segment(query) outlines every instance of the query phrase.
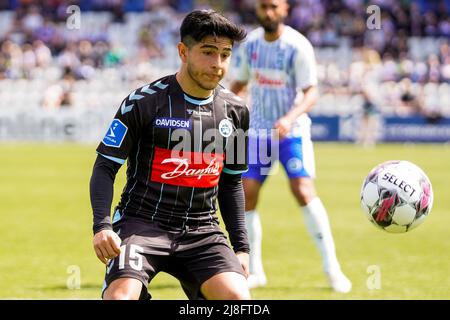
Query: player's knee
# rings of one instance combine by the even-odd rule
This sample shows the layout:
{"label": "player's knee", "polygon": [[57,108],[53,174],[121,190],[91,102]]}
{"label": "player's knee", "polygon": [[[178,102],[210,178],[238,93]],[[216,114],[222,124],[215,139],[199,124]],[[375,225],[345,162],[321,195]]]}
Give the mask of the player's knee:
{"label": "player's knee", "polygon": [[292,182],[291,185],[291,190],[300,205],[303,206],[307,204],[314,199],[317,195],[315,190],[314,185],[311,181],[304,181],[298,182]]}
{"label": "player's knee", "polygon": [[120,278],[113,281],[109,285],[106,289],[103,295],[103,299],[108,300],[138,300],[140,296],[141,292],[143,288],[143,284],[139,280],[132,278]]}
{"label": "player's knee", "polygon": [[257,201],[247,200],[245,202],[245,211],[251,211],[255,209],[256,207],[256,205]]}
{"label": "player's knee", "polygon": [[217,275],[208,280],[202,285],[201,290],[202,294],[209,300],[250,300],[251,298],[250,292],[247,283],[247,281],[243,275],[239,275],[232,272],[225,272]]}
{"label": "player's knee", "polygon": [[251,298],[251,296],[249,290],[233,290],[229,292],[225,298],[225,300],[250,300]]}
{"label": "player's knee", "polygon": [[140,283],[138,283],[133,279],[119,279],[112,282],[110,286],[104,291],[103,299],[108,300],[138,300],[139,298],[141,287]]}
{"label": "player's knee", "polygon": [[248,211],[254,210],[256,207],[258,197],[258,193],[256,192],[250,191],[246,191],[245,196],[245,210]]}
{"label": "player's knee", "polygon": [[250,211],[255,209],[257,204],[259,193],[259,192],[261,185],[259,182],[249,179],[244,179],[243,181],[245,197],[245,209],[246,211]]}
{"label": "player's knee", "polygon": [[123,290],[111,290],[110,292],[106,291],[103,298],[105,300],[137,300],[137,299],[131,291]]}

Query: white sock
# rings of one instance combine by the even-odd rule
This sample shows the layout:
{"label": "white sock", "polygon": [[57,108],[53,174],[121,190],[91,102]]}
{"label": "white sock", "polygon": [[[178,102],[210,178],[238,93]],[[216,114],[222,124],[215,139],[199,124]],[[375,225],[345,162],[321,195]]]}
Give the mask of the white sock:
{"label": "white sock", "polygon": [[247,211],[245,215],[245,219],[246,227],[248,235],[250,247],[250,254],[249,256],[250,260],[250,264],[249,268],[250,270],[250,274],[264,275],[264,271],[262,263],[262,256],[261,252],[262,240],[262,228],[259,215],[255,209],[251,211]]}
{"label": "white sock", "polygon": [[322,257],[324,271],[327,272],[334,270],[339,270],[340,266],[336,256],[334,243],[329,222],[327,213],[319,197],[315,197],[312,201],[302,208],[305,219],[306,226],[318,249]]}

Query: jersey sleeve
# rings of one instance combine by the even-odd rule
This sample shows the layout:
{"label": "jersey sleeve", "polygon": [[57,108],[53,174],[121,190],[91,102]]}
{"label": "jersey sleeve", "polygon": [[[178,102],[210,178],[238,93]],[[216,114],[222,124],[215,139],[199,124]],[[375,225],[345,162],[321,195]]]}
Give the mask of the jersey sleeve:
{"label": "jersey sleeve", "polygon": [[235,129],[232,134],[228,139],[225,150],[225,156],[223,172],[229,174],[242,174],[248,170],[248,158],[247,154],[248,150],[248,140],[249,118],[249,109],[245,106],[233,112],[232,117],[234,121]]}
{"label": "jersey sleeve", "polygon": [[302,47],[298,49],[295,59],[295,63],[294,67],[295,69],[295,73],[296,87],[300,89],[305,89],[310,86],[314,86],[318,84],[317,76],[317,72],[316,61],[313,48],[310,42],[307,40],[302,43]]}
{"label": "jersey sleeve", "polygon": [[250,77],[250,69],[248,61],[247,52],[247,47],[245,43],[241,43],[237,49],[236,54],[233,61],[232,70],[231,75],[232,73],[232,80],[237,81],[243,82],[247,83],[249,81]]}
{"label": "jersey sleeve", "polygon": [[142,116],[136,101],[130,100],[128,97],[123,100],[121,105],[103,138],[96,150],[98,154],[102,155],[104,157],[120,164],[124,164],[130,152],[139,139],[143,122]]}

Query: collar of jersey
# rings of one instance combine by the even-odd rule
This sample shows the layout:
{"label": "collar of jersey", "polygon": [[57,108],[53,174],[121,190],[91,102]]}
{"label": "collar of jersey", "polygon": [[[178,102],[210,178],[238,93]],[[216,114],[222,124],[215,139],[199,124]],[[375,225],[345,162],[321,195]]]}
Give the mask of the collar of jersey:
{"label": "collar of jersey", "polygon": [[184,96],[185,100],[192,104],[201,105],[203,105],[208,104],[212,102],[214,97],[214,94],[213,94],[209,97],[205,99],[197,99],[190,96],[185,93],[184,92]]}

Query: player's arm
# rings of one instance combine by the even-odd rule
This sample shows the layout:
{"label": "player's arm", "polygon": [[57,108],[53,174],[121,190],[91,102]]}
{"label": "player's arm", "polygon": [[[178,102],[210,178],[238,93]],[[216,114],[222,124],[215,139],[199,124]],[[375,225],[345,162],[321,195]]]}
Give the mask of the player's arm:
{"label": "player's arm", "polygon": [[245,94],[250,76],[250,68],[247,61],[247,55],[246,51],[245,42],[238,47],[236,55],[233,61],[232,69],[230,73],[233,77],[233,81],[230,86],[230,91],[239,96],[243,98]]}
{"label": "player's arm", "polygon": [[95,252],[100,261],[106,264],[108,260],[116,257],[120,252],[120,239],[117,234],[113,231],[110,219],[111,207],[113,196],[113,188],[115,177],[121,165],[124,164],[130,152],[140,138],[141,129],[144,123],[143,116],[136,98],[140,98],[142,95],[136,95],[135,91],[123,100],[113,120],[97,150],[98,156],[95,163],[90,183],[90,193],[94,219],[94,224],[93,229],[94,233],[93,244]]}
{"label": "player's arm", "polygon": [[276,122],[274,128],[279,130],[280,137],[286,136],[289,132],[293,123],[295,122],[298,117],[305,113],[308,113],[314,106],[317,102],[318,96],[318,90],[317,86],[309,86],[300,92],[295,100],[296,102],[290,111]]}
{"label": "player's arm", "polygon": [[246,275],[248,275],[248,254],[250,250],[247,233],[245,225],[245,201],[243,185],[241,177],[241,174],[230,174],[223,172],[219,180],[218,197],[219,206],[224,223],[229,236],[232,247],[239,259]]}
{"label": "player's arm", "polygon": [[90,192],[91,204],[93,212],[93,229],[94,235],[93,244],[95,252],[100,261],[106,264],[107,260],[116,257],[120,252],[120,248],[121,240],[112,229],[110,218],[111,207],[113,198],[113,186],[116,175],[121,165],[100,155],[98,155],[95,163],[90,181]]}
{"label": "player's arm", "polygon": [[231,91],[235,94],[241,97],[244,97],[247,87],[247,82],[241,81],[233,81],[230,87],[230,91]]}
{"label": "player's arm", "polygon": [[113,198],[113,186],[116,175],[121,166],[121,165],[106,158],[100,155],[98,155],[94,165],[92,175],[90,181],[90,192],[91,204],[93,212],[93,228],[94,234],[105,229],[112,230],[112,227],[110,219],[111,206]]}
{"label": "player's arm", "polygon": [[289,133],[292,125],[299,116],[310,111],[316,103],[318,98],[317,77],[317,73],[316,62],[313,48],[310,42],[304,41],[301,48],[297,51],[294,62],[295,81],[297,90],[298,92],[293,105],[288,113],[277,121],[274,127],[279,130],[280,137],[282,137]]}
{"label": "player's arm", "polygon": [[234,120],[235,130],[232,136],[228,137],[228,141],[226,145],[224,167],[220,177],[218,189],[218,200],[221,213],[227,230],[229,235],[230,241],[247,277],[249,270],[249,259],[248,254],[250,250],[245,223],[245,198],[241,174],[248,170],[247,158],[248,142],[249,116],[249,109],[245,106],[240,106],[232,111],[229,117]]}
{"label": "player's arm", "polygon": [[[308,113],[314,106],[317,102],[318,98],[318,89],[316,85],[310,86],[304,89],[302,89],[302,93],[297,94],[296,102],[293,107],[286,115],[291,121],[295,121],[298,117],[304,113]],[[303,98],[297,96],[299,95],[303,95]]]}

